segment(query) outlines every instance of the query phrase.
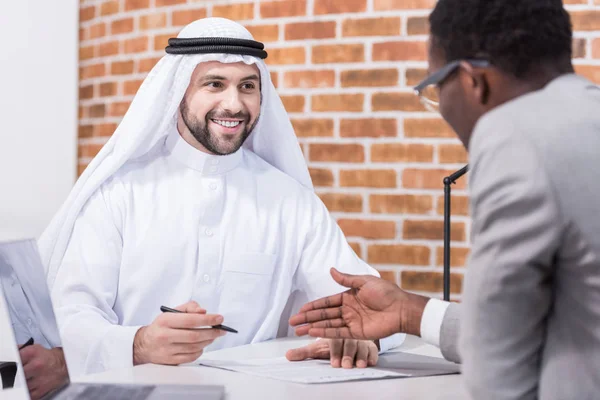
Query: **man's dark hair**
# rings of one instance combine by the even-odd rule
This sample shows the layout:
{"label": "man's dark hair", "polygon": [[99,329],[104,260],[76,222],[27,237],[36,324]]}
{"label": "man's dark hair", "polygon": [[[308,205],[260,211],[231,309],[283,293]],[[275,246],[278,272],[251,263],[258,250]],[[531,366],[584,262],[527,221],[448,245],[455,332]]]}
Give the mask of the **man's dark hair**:
{"label": "man's dark hair", "polygon": [[433,45],[442,51],[447,62],[459,59],[484,58],[503,71],[521,79],[531,71],[534,66],[549,63],[555,63],[560,67],[570,67],[572,51],[572,28],[569,15],[564,8],[561,0],[439,0],[436,7],[429,17],[431,29]]}

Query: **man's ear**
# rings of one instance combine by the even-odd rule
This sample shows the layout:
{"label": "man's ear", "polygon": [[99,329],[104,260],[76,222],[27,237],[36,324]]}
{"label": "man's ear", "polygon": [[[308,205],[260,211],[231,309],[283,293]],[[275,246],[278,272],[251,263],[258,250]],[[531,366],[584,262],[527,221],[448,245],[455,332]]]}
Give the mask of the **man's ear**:
{"label": "man's ear", "polygon": [[459,67],[465,72],[461,76],[462,82],[466,90],[470,92],[479,104],[486,105],[489,100],[489,82],[487,78],[486,72],[484,69],[476,68],[464,60]]}

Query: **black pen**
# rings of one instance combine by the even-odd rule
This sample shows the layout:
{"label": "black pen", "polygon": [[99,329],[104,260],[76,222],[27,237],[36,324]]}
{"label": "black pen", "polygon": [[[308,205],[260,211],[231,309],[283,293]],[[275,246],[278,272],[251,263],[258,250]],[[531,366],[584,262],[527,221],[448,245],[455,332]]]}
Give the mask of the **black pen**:
{"label": "black pen", "polygon": [[29,346],[34,344],[34,339],[32,338],[31,337],[28,341],[18,348],[18,350],[21,350]]}
{"label": "black pen", "polygon": [[[238,331],[234,329],[221,324],[217,325],[211,327],[214,329],[218,329],[233,333],[238,333]],[[170,308],[165,306],[161,306],[160,309],[162,312],[183,313],[185,312],[178,310]]]}

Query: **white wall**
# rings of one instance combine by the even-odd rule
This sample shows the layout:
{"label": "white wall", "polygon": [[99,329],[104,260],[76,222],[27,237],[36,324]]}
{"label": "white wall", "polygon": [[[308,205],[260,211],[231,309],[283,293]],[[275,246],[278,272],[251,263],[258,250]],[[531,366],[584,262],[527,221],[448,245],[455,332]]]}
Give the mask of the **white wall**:
{"label": "white wall", "polygon": [[27,237],[38,237],[66,197],[76,178],[78,57],[78,12],[79,2],[75,0],[9,0],[0,2],[0,240]]}

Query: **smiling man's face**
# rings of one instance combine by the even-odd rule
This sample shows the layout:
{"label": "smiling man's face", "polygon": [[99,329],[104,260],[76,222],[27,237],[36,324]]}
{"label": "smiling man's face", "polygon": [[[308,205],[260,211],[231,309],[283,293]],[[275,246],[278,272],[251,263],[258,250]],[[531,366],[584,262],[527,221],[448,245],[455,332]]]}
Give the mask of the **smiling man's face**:
{"label": "smiling man's face", "polygon": [[201,145],[201,149],[209,153],[219,155],[226,155],[236,152],[250,135],[258,120],[261,100],[260,87],[260,73],[257,66],[243,63],[221,63],[217,61],[198,64],[192,75],[189,86],[180,105],[180,113],[178,125],[180,132],[184,137],[189,134]]}

